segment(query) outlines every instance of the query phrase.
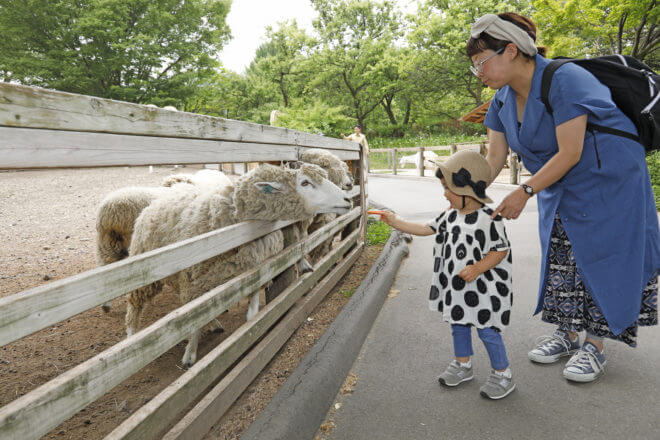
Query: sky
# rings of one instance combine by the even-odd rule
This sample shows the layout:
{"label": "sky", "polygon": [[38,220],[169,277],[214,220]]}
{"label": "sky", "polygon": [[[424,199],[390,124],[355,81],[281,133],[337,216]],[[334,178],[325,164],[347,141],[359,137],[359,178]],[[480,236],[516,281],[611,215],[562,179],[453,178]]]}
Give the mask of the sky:
{"label": "sky", "polygon": [[[266,26],[277,28],[277,23],[287,20],[296,19],[298,25],[312,35],[312,21],[317,16],[309,0],[233,0],[231,8],[227,18],[227,22],[231,30],[233,38],[223,49],[220,55],[220,60],[227,69],[242,73],[253,59],[257,48],[265,41]],[[396,0],[400,8],[408,13],[414,11],[414,0]]]}

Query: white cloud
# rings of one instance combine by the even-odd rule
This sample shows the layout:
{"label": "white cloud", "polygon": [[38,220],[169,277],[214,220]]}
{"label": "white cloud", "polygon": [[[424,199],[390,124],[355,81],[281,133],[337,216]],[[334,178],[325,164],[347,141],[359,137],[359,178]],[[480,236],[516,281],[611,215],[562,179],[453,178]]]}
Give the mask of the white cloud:
{"label": "white cloud", "polygon": [[[312,22],[317,14],[308,0],[233,0],[231,8],[227,18],[227,22],[231,30],[233,38],[224,48],[220,55],[220,60],[226,68],[241,73],[253,59],[257,48],[265,41],[266,27],[270,25],[276,29],[278,22],[295,19],[299,27],[304,29],[311,35],[313,31]],[[415,9],[415,0],[397,0],[396,2],[401,10],[412,13]]]}

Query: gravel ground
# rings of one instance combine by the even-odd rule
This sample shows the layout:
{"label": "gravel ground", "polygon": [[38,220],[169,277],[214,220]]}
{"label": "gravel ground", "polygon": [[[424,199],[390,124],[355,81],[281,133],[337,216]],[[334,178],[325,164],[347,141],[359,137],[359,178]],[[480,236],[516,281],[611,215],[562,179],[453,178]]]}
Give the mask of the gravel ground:
{"label": "gravel ground", "polygon": [[[128,185],[158,185],[164,177],[176,172],[194,172],[201,167],[189,166],[175,170],[171,167],[155,167],[151,174],[146,167],[121,167],[90,169],[62,169],[0,172],[0,298],[58,279],[67,277],[95,267],[95,215],[98,204],[107,193]],[[116,300],[112,310],[107,314],[97,307],[15,342],[0,348],[0,406],[5,405],[122,340],[125,336],[123,324],[125,300]],[[208,439],[236,439],[264,407],[347,301],[349,293],[357,287],[379,254],[383,246],[374,246],[366,249],[351,270],[317,308],[306,323],[301,326],[268,366],[207,436]],[[185,347],[185,340],[46,435],[47,439],[100,439],[184,372],[179,363]],[[202,357],[244,322],[248,302],[244,301],[221,318],[226,333],[205,333],[200,342],[198,358]],[[178,306],[177,297],[167,289],[145,312],[143,325],[150,324]]]}

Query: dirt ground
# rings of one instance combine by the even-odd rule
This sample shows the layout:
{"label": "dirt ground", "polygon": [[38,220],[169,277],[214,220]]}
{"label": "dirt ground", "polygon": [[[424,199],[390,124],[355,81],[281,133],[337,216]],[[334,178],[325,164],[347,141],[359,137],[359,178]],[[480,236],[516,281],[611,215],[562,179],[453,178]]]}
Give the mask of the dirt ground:
{"label": "dirt ground", "polygon": [[[151,174],[146,167],[122,167],[91,169],[70,169],[0,172],[0,297],[8,295],[94,268],[95,230],[96,208],[103,197],[112,190],[131,185],[158,185],[165,176],[179,172],[193,172],[200,168],[189,166],[175,170],[171,167],[155,167]],[[15,342],[0,348],[0,407],[7,404],[120,341],[125,337],[124,325],[125,301],[118,298],[108,314],[97,307]],[[379,254],[382,246],[367,247],[354,266],[285,345],[267,367],[205,438],[210,439],[236,439],[252,422],[349,299],[349,295],[359,284]],[[42,438],[99,440],[183,373],[180,361],[185,345],[183,341]],[[198,354],[201,358],[243,323],[247,305],[244,301],[220,319],[226,331],[222,334],[207,332],[201,339]],[[148,325],[178,306],[178,300],[172,292],[166,290],[146,310],[142,325]]]}

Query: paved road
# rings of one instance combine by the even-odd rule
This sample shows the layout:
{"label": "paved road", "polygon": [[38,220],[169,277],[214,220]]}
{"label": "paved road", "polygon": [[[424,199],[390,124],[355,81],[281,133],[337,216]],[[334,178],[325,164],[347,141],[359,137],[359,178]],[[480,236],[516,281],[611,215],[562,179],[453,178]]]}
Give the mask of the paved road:
{"label": "paved road", "polygon": [[[332,417],[336,426],[329,438],[336,440],[493,439],[660,439],[660,328],[641,328],[638,348],[632,349],[620,343],[606,343],[608,362],[606,374],[595,383],[575,385],[562,378],[562,364],[539,366],[529,362],[525,355],[537,336],[553,332],[553,328],[531,315],[536,301],[540,255],[537,228],[537,207],[533,200],[518,220],[507,223],[508,234],[513,246],[514,270],[514,304],[511,324],[504,336],[518,389],[503,401],[489,401],[480,397],[477,391],[490,370],[487,355],[477,336],[473,334],[475,380],[455,389],[447,389],[438,385],[436,378],[453,356],[449,324],[441,322],[437,313],[429,311],[426,304],[431,266],[432,237],[416,237],[410,245],[410,256],[402,263],[394,287],[401,292],[386,302],[373,327],[353,368],[358,380],[354,393],[340,398],[341,406]],[[369,198],[390,207],[409,219],[426,220],[448,206],[435,179],[426,181],[369,176]],[[488,191],[497,204],[510,190],[500,186]]]}

